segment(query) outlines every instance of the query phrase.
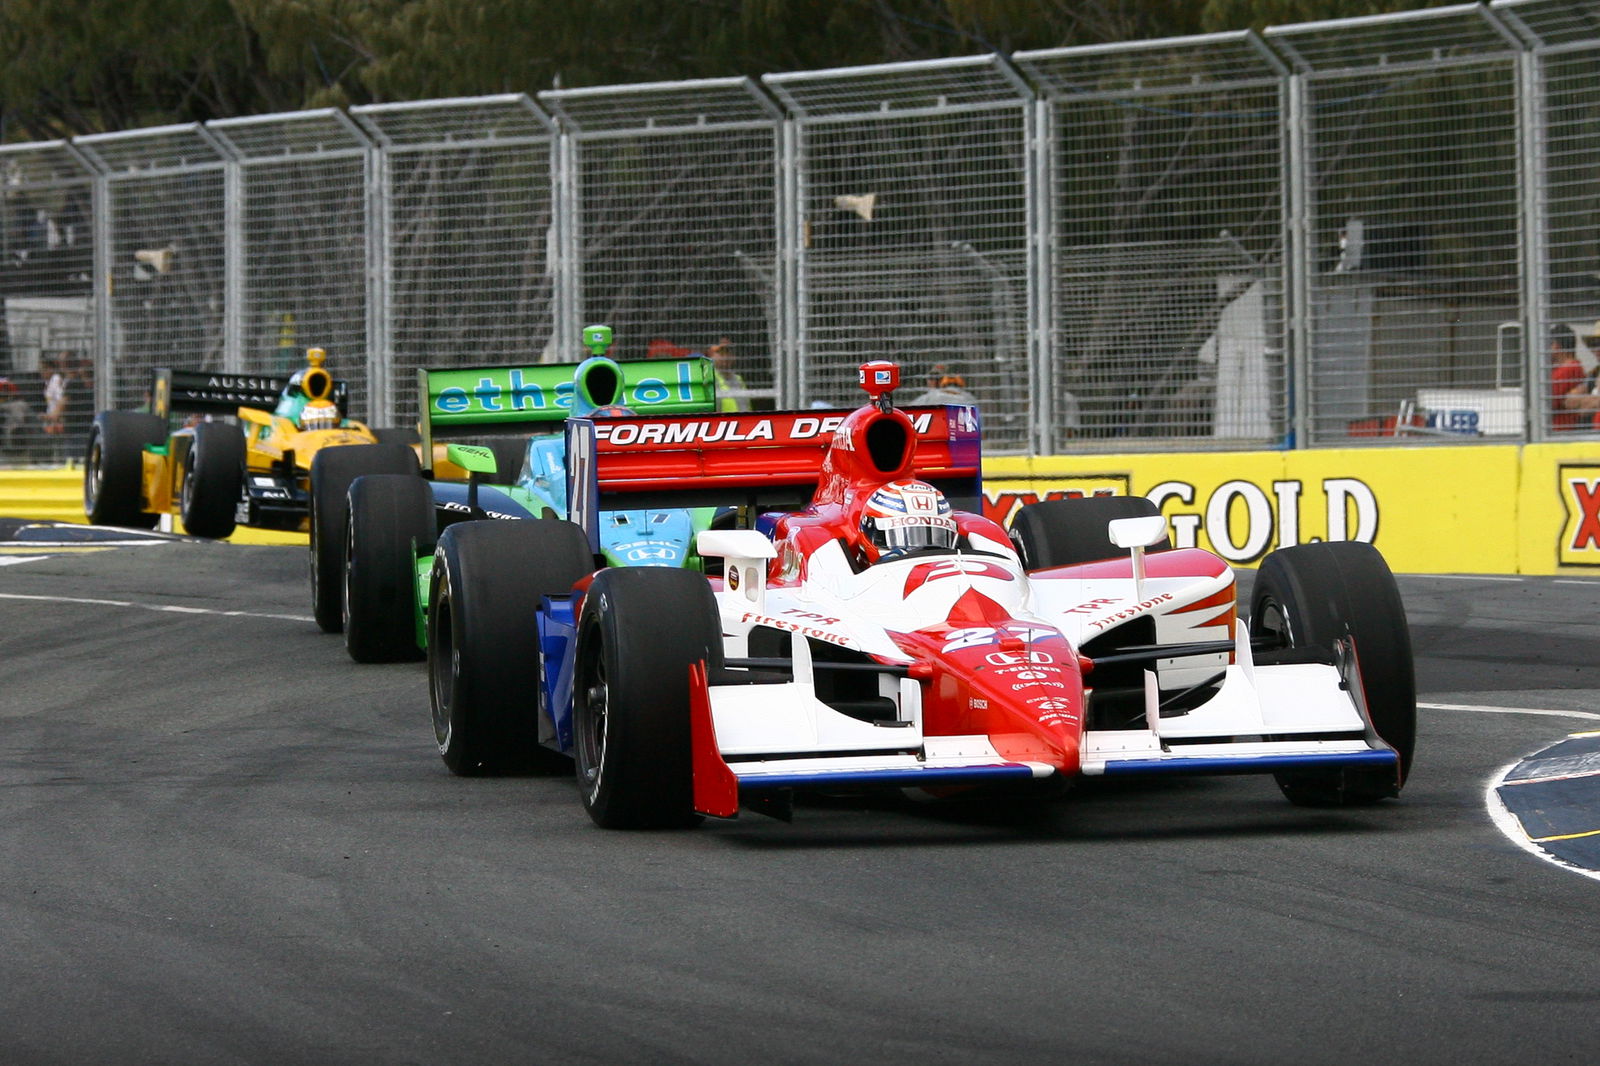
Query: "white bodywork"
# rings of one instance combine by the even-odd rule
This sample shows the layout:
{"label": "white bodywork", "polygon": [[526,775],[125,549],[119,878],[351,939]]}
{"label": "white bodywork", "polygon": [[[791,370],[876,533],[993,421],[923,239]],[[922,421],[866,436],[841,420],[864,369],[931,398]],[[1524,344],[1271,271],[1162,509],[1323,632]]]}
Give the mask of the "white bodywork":
{"label": "white bodywork", "polygon": [[[883,562],[856,573],[836,542],[812,554],[804,584],[767,587],[765,576],[773,546],[757,533],[702,533],[697,546],[702,555],[724,557],[727,574],[737,574],[718,594],[726,657],[747,658],[751,631],[759,626],[788,631],[793,680],[781,683],[713,684],[708,691],[718,750],[744,786],[779,779],[871,778],[1006,768],[1030,776],[1047,777],[1060,767],[1007,761],[987,735],[925,736],[922,680],[889,672],[877,675],[878,694],[895,705],[893,721],[868,722],[833,709],[817,698],[811,641],[853,649],[908,668],[915,662],[890,635],[948,626],[956,602],[971,590],[1001,607],[1010,620],[1001,636],[1021,650],[1060,634],[1077,650],[1101,634],[1149,616],[1158,646],[1232,641],[1233,651],[1155,660],[1145,672],[1145,728],[1084,731],[1078,772],[1094,775],[1134,768],[1147,773],[1182,766],[1197,772],[1248,772],[1256,762],[1269,771],[1287,760],[1382,750],[1338,666],[1313,663],[1256,667],[1247,635],[1235,621],[1232,571],[1219,561],[1215,574],[1162,577],[1092,577],[1073,567],[1027,575],[1009,544],[984,542],[980,552]],[[1209,699],[1183,714],[1160,716],[1161,697],[1219,676],[1224,680]],[[1136,555],[1157,538],[1151,529],[1127,527],[1118,531]],[[995,630],[975,625],[973,641],[995,639]],[[963,629],[949,632],[946,651],[960,648]]]}

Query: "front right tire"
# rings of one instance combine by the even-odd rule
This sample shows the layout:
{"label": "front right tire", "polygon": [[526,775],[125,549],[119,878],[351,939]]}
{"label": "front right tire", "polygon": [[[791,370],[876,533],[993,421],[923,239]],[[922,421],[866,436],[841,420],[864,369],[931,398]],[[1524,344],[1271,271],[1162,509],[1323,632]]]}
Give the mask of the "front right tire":
{"label": "front right tire", "polygon": [[160,516],[144,510],[142,495],[143,465],[142,454],[146,446],[163,444],[167,437],[167,422],[158,416],[134,412],[104,411],[96,415],[86,444],[84,474],[84,506],[89,524],[148,529],[156,527]]}

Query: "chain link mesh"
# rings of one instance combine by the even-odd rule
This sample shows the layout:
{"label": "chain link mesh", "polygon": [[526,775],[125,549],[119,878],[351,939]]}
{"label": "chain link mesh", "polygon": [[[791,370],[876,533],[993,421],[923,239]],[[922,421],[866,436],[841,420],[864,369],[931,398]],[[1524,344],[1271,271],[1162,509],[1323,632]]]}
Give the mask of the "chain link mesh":
{"label": "chain link mesh", "polygon": [[1600,129],[1600,16],[1565,0],[1501,1],[1194,38],[834,70],[379,106],[229,120],[0,148],[0,375],[23,380],[53,347],[93,356],[100,406],[138,407],[155,365],[283,374],[310,344],[327,348],[360,417],[413,420],[412,371],[419,366],[577,358],[581,325],[612,324],[620,358],[693,351],[732,352],[724,386],[739,405],[853,404],[858,363],[887,356],[903,363],[911,401],[924,383],[979,402],[991,452],[1033,452],[1533,440],[1600,428],[1562,415],[1550,339],[1569,334],[1584,375],[1600,362],[1600,179],[1591,156]]}

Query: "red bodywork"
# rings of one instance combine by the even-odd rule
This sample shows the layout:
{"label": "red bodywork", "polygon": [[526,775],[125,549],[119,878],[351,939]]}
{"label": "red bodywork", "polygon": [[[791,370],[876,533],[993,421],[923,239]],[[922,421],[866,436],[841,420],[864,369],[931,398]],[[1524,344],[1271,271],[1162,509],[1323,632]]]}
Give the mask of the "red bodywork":
{"label": "red bodywork", "polygon": [[[930,736],[987,735],[1001,755],[1010,760],[1046,763],[1067,774],[1076,773],[1082,737],[1084,696],[1081,667],[1075,650],[1057,630],[1016,618],[999,602],[971,588],[955,602],[943,624],[893,636],[900,649],[926,666],[912,675],[924,675],[923,732]],[[858,553],[866,550],[860,530],[863,509],[870,494],[885,482],[918,475],[916,436],[906,415],[874,397],[876,401],[852,412],[839,426],[826,453],[812,504],[805,510],[779,519],[772,534],[777,553],[768,573],[769,587],[804,584],[812,554],[826,544],[840,540]],[[977,555],[933,557],[913,568],[904,584],[907,595],[930,583],[964,576],[1016,581],[1012,572]],[[1003,527],[980,514],[958,511],[953,514],[961,537],[977,535],[1002,545],[1010,543]],[[864,381],[875,364],[862,368]]]}

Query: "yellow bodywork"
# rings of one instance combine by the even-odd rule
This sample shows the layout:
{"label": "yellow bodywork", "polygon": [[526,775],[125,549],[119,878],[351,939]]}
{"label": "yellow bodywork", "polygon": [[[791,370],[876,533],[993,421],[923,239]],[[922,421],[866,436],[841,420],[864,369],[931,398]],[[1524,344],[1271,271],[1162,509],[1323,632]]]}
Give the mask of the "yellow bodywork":
{"label": "yellow bodywork", "polygon": [[[302,430],[290,420],[255,408],[241,407],[236,411],[246,443],[246,476],[271,473],[273,465],[292,452],[298,485],[302,491],[308,491],[310,466],[317,452],[328,447],[377,443],[377,438],[366,425],[350,420],[338,429]],[[177,514],[180,507],[185,458],[194,438],[193,428],[185,427],[169,436],[165,449],[145,451],[142,457],[142,492],[147,512]],[[300,532],[308,531],[309,519],[301,521]]]}

